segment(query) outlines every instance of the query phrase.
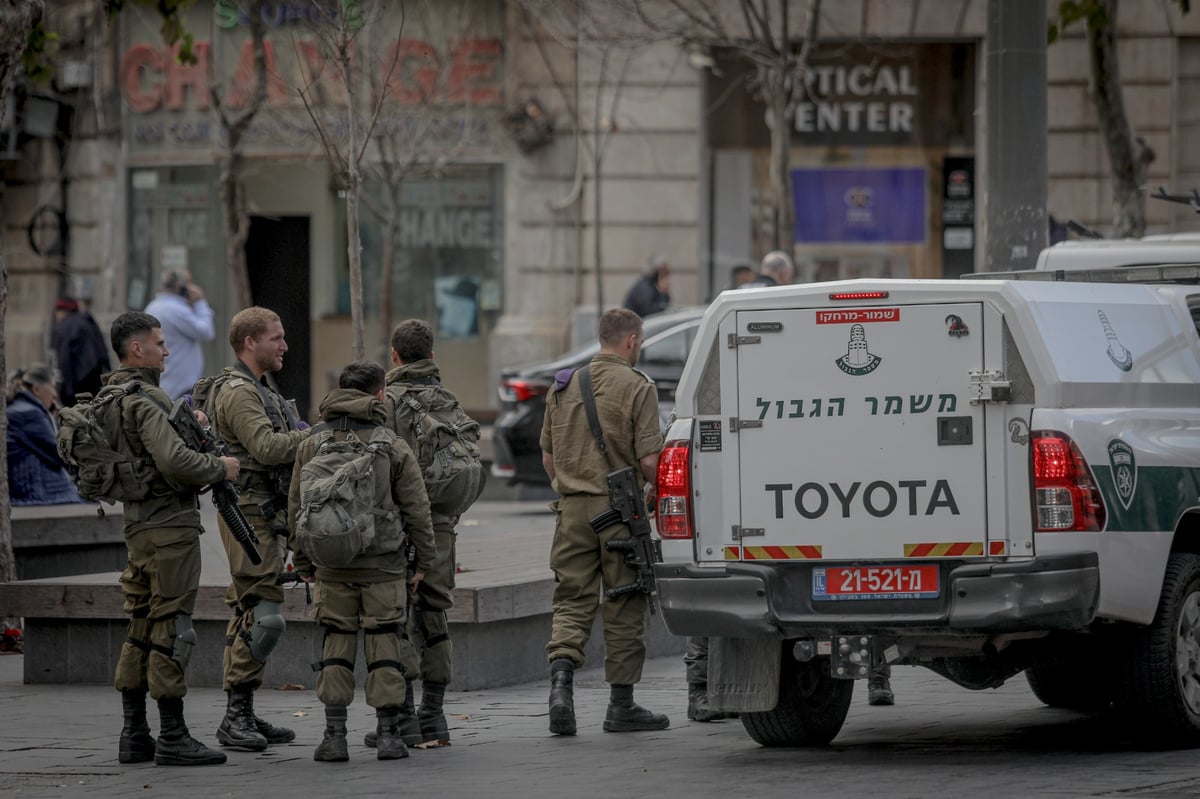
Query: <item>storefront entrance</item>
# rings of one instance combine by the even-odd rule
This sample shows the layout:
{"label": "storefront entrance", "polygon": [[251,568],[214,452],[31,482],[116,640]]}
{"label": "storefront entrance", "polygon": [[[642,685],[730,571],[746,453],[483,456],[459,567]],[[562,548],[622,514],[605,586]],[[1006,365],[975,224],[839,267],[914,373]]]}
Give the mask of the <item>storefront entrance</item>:
{"label": "storefront entrance", "polygon": [[256,304],[279,313],[284,328],[288,347],[283,370],[275,376],[280,391],[286,398],[295,398],[302,418],[309,419],[310,409],[310,376],[312,355],[310,333],[310,221],[308,216],[292,216],[274,217],[252,216],[249,234],[245,248],[252,295]]}

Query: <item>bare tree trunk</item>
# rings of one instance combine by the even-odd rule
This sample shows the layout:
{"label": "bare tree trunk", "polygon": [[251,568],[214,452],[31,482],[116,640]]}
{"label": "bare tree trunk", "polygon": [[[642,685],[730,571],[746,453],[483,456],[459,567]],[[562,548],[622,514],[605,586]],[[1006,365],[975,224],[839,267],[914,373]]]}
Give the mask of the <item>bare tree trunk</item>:
{"label": "bare tree trunk", "polygon": [[[7,0],[0,3],[0,106],[2,106],[15,78],[22,68],[21,56],[25,49],[29,32],[42,18],[44,7],[43,0]],[[7,468],[0,468],[0,583],[16,580],[16,566],[12,543],[11,506]],[[5,376],[7,372],[5,352],[6,341],[5,328],[7,308],[7,273],[3,255],[3,247],[0,241],[0,388],[7,388]],[[7,421],[5,392],[0,390],[0,463],[7,463]]]}
{"label": "bare tree trunk", "polygon": [[244,161],[240,146],[243,135],[254,117],[265,104],[267,95],[267,68],[265,42],[266,27],[261,13],[266,0],[253,0],[247,10],[253,51],[254,85],[252,96],[246,108],[234,117],[230,117],[217,89],[217,81],[213,79],[211,92],[213,113],[225,135],[225,143],[221,153],[220,193],[226,245],[226,258],[234,286],[235,297],[238,307],[243,309],[251,306],[253,301],[245,253],[245,245],[248,238],[250,225],[243,174]]}
{"label": "bare tree trunk", "polygon": [[1088,18],[1087,37],[1093,76],[1091,94],[1104,135],[1112,173],[1113,213],[1113,237],[1141,237],[1145,231],[1145,196],[1142,191],[1148,165],[1156,156],[1141,138],[1135,137],[1124,106],[1116,44],[1116,27],[1118,0],[1099,0],[1104,12],[1101,19]]}
{"label": "bare tree trunk", "polygon": [[386,368],[389,362],[392,325],[392,304],[394,265],[396,254],[395,238],[399,211],[399,185],[388,185],[385,190],[388,196],[386,214],[384,220],[380,270],[380,320],[383,357],[382,362]]}
{"label": "bare tree trunk", "polygon": [[359,208],[362,179],[359,162],[360,155],[357,92],[352,79],[353,56],[351,52],[352,40],[347,31],[342,31],[339,55],[347,87],[347,124],[346,216],[350,296],[352,320],[353,353],[355,360],[365,360],[365,324],[363,302],[361,247]]}
{"label": "bare tree trunk", "polygon": [[226,241],[226,257],[234,287],[236,304],[239,309],[250,307],[253,303],[245,252],[245,245],[248,238],[250,222],[247,207],[245,187],[242,177],[242,159],[231,134],[229,150],[223,159],[223,166],[220,177],[220,192]]}

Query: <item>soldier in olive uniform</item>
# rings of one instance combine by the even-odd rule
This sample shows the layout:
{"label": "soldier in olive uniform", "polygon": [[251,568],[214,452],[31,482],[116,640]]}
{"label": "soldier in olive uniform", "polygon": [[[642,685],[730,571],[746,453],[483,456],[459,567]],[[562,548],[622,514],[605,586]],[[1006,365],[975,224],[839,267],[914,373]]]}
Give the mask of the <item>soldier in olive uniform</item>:
{"label": "soldier in olive uniform", "polygon": [[[130,393],[122,401],[121,430],[134,456],[152,461],[156,475],[151,479],[145,499],[123,503],[128,563],[120,579],[130,620],[127,641],[122,645],[115,671],[115,688],[121,692],[124,720],[119,743],[120,763],[154,761],[160,765],[197,765],[225,763],[226,755],[209,749],[191,737],[183,717],[183,698],[187,692],[185,672],[196,638],[191,619],[197,595],[201,565],[199,535],[203,532],[197,497],[198,490],[217,481],[237,478],[240,469],[237,459],[190,451],[169,424],[170,398],[158,385],[168,351],[158,319],[142,312],[128,312],[117,317],[111,328],[110,341],[121,365],[105,378],[108,385],[140,382],[142,391]],[[147,693],[157,701],[161,724],[158,742],[151,736],[146,714]]]}
{"label": "soldier in olive uniform", "polygon": [[[437,558],[421,583],[410,616],[409,630],[421,643],[420,676],[422,683],[421,704],[415,715],[416,724],[400,730],[409,744],[450,739],[443,707],[444,694],[452,674],[452,649],[446,612],[453,606],[452,592],[455,586],[457,516],[449,516],[430,509],[437,551]],[[421,320],[409,319],[398,324],[391,337],[391,359],[393,367],[387,374],[388,398],[392,411],[390,422],[392,429],[416,451],[413,411],[408,404],[392,399],[393,385],[410,389],[420,402],[421,388],[449,393],[441,384],[439,368],[433,359],[433,331],[429,324]],[[414,704],[411,680],[406,705],[411,710]]]}
{"label": "soldier in olive uniform", "polygon": [[[286,628],[282,613],[283,591],[276,581],[284,567],[288,533],[283,503],[297,447],[307,437],[285,400],[265,383],[265,374],[280,371],[287,348],[282,324],[276,312],[253,306],[233,316],[228,337],[237,359],[223,372],[219,389],[208,403],[215,431],[241,463],[239,506],[255,530],[264,562],[253,565],[221,519],[220,530],[230,562],[232,580],[225,598],[235,613],[228,626],[223,662],[223,685],[228,694],[227,710],[216,734],[222,745],[253,751],[294,740],[294,731],[273,725],[254,715],[253,692],[260,686],[268,657]],[[259,504],[274,498],[280,501],[279,511],[270,518],[264,517]]]}
{"label": "soldier in olive uniform", "polygon": [[[318,697],[325,704],[326,731],[313,756],[316,761],[337,762],[348,760],[346,720],[355,687],[354,667],[359,629],[363,631],[367,673],[366,702],[377,710],[376,755],[381,761],[409,756],[400,732],[408,674],[415,674],[416,664],[411,647],[403,647],[401,635],[406,621],[407,588],[416,589],[437,558],[427,497],[418,461],[407,444],[388,429],[388,410],[383,401],[385,377],[382,367],[375,363],[357,362],[346,367],[339,377],[339,387],[323,400],[320,407],[322,421],[298,450],[289,491],[289,527],[295,531],[305,488],[302,479],[304,468],[328,441],[344,441],[350,434],[367,443],[381,430],[390,445],[378,453],[391,468],[375,468],[375,495],[371,506],[376,520],[374,543],[347,567],[333,568],[313,562],[313,557],[294,536],[295,565],[303,578],[317,582],[315,620],[325,628],[322,659],[316,687]],[[405,539],[415,548],[414,573],[406,581],[407,557]]]}
{"label": "soldier in olive uniform", "polygon": [[[608,540],[631,538],[629,527],[618,523],[594,533],[589,521],[610,508],[606,476],[611,471],[634,465],[646,480],[653,481],[663,440],[658,415],[656,390],[649,378],[632,368],[638,359],[644,334],[640,317],[627,309],[612,309],[602,316],[597,327],[601,348],[589,366],[597,411],[607,453],[601,451],[588,423],[578,373],[560,372],[548,397],[540,441],[544,466],[560,498],[554,503],[557,519],[550,560],[557,582],[553,597],[552,637],[546,648],[551,669],[550,732],[568,736],[576,733],[573,699],[573,671],[584,662],[584,652],[603,589],[635,583],[637,571],[625,562],[624,554],[606,549]],[[646,594],[635,592],[604,600],[602,613],[606,646],[605,677],[612,689],[603,729],[611,732],[666,729],[670,719],[633,703],[633,685],[640,681],[645,654]]]}

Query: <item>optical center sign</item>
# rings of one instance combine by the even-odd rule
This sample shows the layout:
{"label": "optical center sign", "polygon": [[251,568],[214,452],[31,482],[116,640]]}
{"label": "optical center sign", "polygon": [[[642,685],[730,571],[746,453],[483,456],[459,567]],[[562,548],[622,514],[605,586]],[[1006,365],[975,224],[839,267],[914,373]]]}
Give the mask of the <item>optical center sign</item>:
{"label": "optical center sign", "polygon": [[[941,146],[951,143],[970,147],[974,138],[974,45],[933,43],[880,46],[854,44],[817,46],[804,72],[804,91],[785,121],[794,146]],[[706,97],[711,145],[716,148],[770,147],[771,111],[758,95],[744,88],[754,76],[753,67],[730,50],[716,53],[718,70],[706,79]]]}

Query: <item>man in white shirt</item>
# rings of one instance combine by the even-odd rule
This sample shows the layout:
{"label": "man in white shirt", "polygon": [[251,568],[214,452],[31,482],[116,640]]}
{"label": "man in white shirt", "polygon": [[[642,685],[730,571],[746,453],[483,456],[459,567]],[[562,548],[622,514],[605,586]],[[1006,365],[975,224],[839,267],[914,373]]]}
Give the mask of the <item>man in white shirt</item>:
{"label": "man in white shirt", "polygon": [[203,290],[193,282],[189,271],[170,271],[163,274],[159,294],[145,307],[145,312],[158,319],[167,345],[171,353],[161,378],[160,386],[173,400],[190,392],[196,380],[203,376],[204,362],[202,344],[215,338],[214,312],[205,300]]}

